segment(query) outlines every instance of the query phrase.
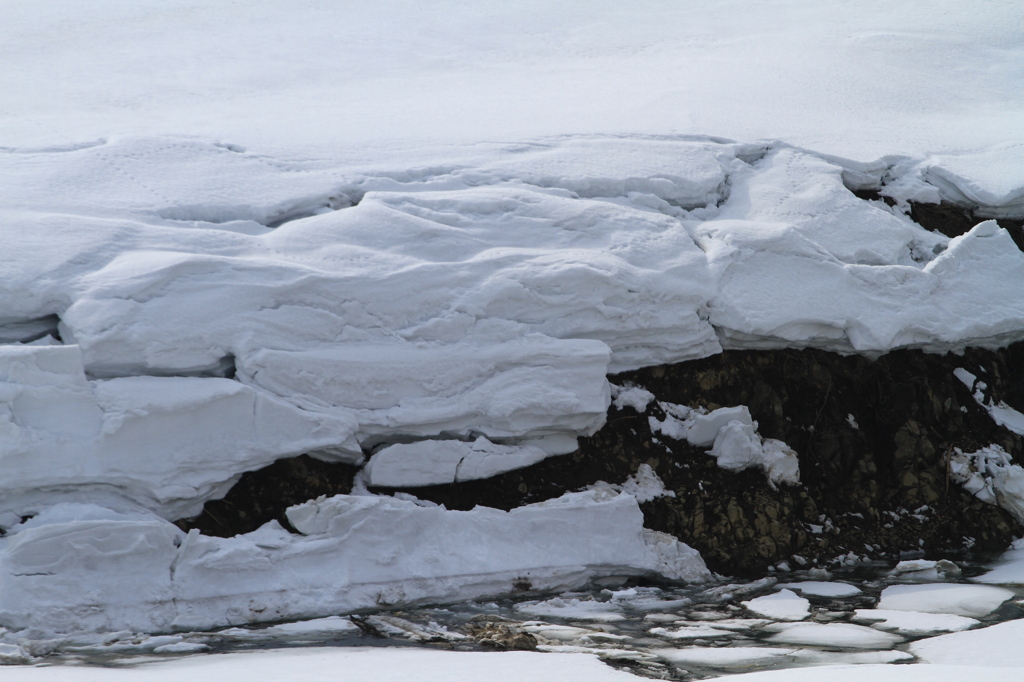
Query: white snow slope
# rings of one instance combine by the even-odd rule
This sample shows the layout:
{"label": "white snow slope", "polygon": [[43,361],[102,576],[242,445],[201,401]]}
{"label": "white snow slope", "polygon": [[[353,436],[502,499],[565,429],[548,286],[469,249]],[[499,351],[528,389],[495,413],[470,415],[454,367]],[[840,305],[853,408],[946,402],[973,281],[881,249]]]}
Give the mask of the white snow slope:
{"label": "white snow slope", "polygon": [[[501,591],[527,571],[541,585],[578,585],[604,570],[698,580],[708,573],[690,548],[645,531],[634,497],[586,493],[508,512],[449,512],[389,498],[343,496],[310,504],[334,519],[364,513],[379,537],[345,534],[342,522],[296,537],[270,525],[241,539],[183,538],[168,521],[192,515],[246,472],[299,453],[356,464],[388,445],[368,474],[397,485],[484,477],[572,450],[573,439],[601,428],[610,401],[608,372],[705,357],[727,348],[818,348],[875,355],[900,346],[940,351],[1024,340],[1024,256],[992,220],[953,240],[922,230],[899,210],[907,200],[976,204],[980,216],[1024,216],[1024,146],[1019,19],[1015,4],[771,2],[740,10],[735,3],[625,5],[310,3],[109,3],[7,3],[0,7],[0,178],[0,528],[0,627],[161,629],[320,615],[373,604],[448,599]],[[881,186],[898,206],[860,200],[849,189]],[[304,573],[312,561],[340,562],[336,578]],[[223,579],[227,566],[244,567],[249,579]],[[359,562],[341,547],[368,542]],[[469,544],[487,549],[477,564],[467,559]],[[587,532],[603,538],[601,552],[586,543]]]}

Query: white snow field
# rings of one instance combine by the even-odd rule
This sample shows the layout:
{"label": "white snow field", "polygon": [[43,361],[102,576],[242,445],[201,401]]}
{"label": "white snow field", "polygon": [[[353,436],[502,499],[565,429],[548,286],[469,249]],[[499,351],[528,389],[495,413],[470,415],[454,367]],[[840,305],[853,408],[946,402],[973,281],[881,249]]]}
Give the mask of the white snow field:
{"label": "white snow field", "polygon": [[[482,507],[464,512],[367,492],[365,486],[410,487],[482,479],[568,453],[602,426],[613,395],[608,373],[706,357],[730,348],[816,348],[875,356],[897,347],[940,351],[1001,346],[1024,339],[1024,255],[992,219],[953,239],[926,231],[906,217],[907,202],[953,201],[984,217],[1024,217],[1024,47],[1018,3],[785,1],[665,3],[176,2],[3,2],[0,10],[0,468],[0,648],[75,632],[158,632],[332,616],[361,609],[504,595],[526,580],[535,590],[567,590],[611,574],[697,582],[712,578],[696,551],[644,526],[638,502],[666,493],[653,472],[505,512]],[[311,681],[343,667],[353,679],[628,679],[589,656],[320,649],[186,659],[125,669],[5,668],[11,680],[246,676],[258,681],[298,670]],[[223,495],[243,473],[303,453],[365,467],[352,494],[310,501],[287,510],[296,535],[274,522],[234,539],[184,534],[173,523]],[[797,456],[781,442],[761,439],[746,407],[730,405],[709,415],[666,406],[662,434],[701,443],[726,469],[761,468],[775,485],[798,485]],[[779,643],[889,647],[898,636],[852,625],[805,623],[779,631]],[[955,475],[1020,515],[1024,497],[1014,470],[988,448],[986,475]],[[814,659],[813,650],[760,648],[728,654],[700,647],[676,651],[677,661]],[[749,600],[748,607],[802,618],[810,602],[792,593]],[[942,631],[963,623],[877,613],[895,632]],[[907,666],[855,670],[885,680],[915,680],[925,674]],[[578,602],[546,600],[523,607],[544,614],[587,611]],[[652,395],[615,386],[615,404],[644,410]],[[955,608],[914,598],[907,608],[980,615],[957,599]],[[932,665],[930,679],[967,680],[969,669]],[[902,652],[845,652],[850,661],[901,660]],[[851,190],[879,189],[897,205],[859,199]],[[992,417],[1017,429],[1020,414],[996,405]],[[979,580],[1000,582],[1020,568],[1007,566]],[[957,466],[977,465],[982,455],[958,453]],[[615,617],[615,605],[590,616]]]}

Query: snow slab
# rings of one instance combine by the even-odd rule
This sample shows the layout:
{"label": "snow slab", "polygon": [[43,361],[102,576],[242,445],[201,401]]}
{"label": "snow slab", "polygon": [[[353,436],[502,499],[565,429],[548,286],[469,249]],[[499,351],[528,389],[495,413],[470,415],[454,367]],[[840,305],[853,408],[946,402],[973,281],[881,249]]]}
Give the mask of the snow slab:
{"label": "snow slab", "polygon": [[711,578],[697,552],[666,535],[643,529],[643,516],[634,497],[592,490],[506,511],[480,507],[465,513],[384,496],[335,496],[288,508],[288,520],[302,535],[289,534],[274,521],[249,534],[222,538],[183,533],[168,522],[143,511],[130,515],[91,505],[60,504],[11,529],[0,541],[0,622],[10,630],[37,627],[39,632],[118,631],[155,632],[175,628],[202,629],[258,622],[315,618],[380,606],[463,600],[508,592],[525,581],[534,589],[571,590],[600,575],[655,575],[678,581],[701,581]]}
{"label": "snow slab", "polygon": [[810,602],[806,599],[797,595],[789,589],[783,589],[773,594],[760,597],[747,601],[741,602],[743,606],[757,614],[775,620],[798,621],[808,617],[810,613]]}
{"label": "snow slab", "polygon": [[896,585],[884,588],[876,608],[883,610],[889,610],[957,615],[969,617],[982,617],[996,610],[1004,602],[1015,595],[1009,590],[992,586],[941,583],[943,584]]}
{"label": "snow slab", "polygon": [[[549,453],[533,445],[507,446],[492,443],[482,436],[471,443],[453,440],[430,440],[389,446],[375,453],[363,470],[367,485],[387,487],[413,487],[446,484],[486,478],[534,464],[548,457]],[[570,451],[575,449],[575,439],[570,439],[572,446]]]}
{"label": "snow slab", "polygon": [[847,623],[792,623],[767,626],[767,630],[777,630],[776,634],[771,635],[767,641],[774,644],[806,645],[839,648],[868,649],[887,649],[903,641],[902,637],[868,627]]}
{"label": "snow slab", "polygon": [[805,595],[821,597],[836,598],[840,598],[849,597],[861,594],[861,590],[855,586],[846,583],[836,582],[810,581],[805,582],[787,583],[780,583],[777,587],[798,591]]}
{"label": "snow slab", "polygon": [[877,609],[856,609],[852,620],[859,623],[868,624],[877,629],[912,636],[929,635],[966,630],[980,623],[977,619],[956,615]]}
{"label": "snow slab", "polygon": [[640,678],[607,666],[592,655],[525,652],[455,652],[416,648],[376,647],[341,648],[318,647],[195,656],[157,662],[150,662],[117,668],[73,665],[45,666],[4,666],[4,679],[13,682],[118,682],[122,680],[138,680],[142,682],[168,682],[186,679],[202,682],[219,682],[225,679],[246,679],[254,682],[299,679],[309,682],[335,682],[341,673],[345,679],[372,682],[406,682],[411,679],[444,682],[491,680],[495,682],[519,682],[532,679],[587,680],[597,682],[632,682]]}
{"label": "snow slab", "polygon": [[1024,650],[1020,645],[1024,632],[1024,620],[1014,620],[971,631],[947,634],[918,641],[911,644],[909,650],[920,659],[928,663],[985,668],[984,677],[989,678],[989,668],[1007,667],[1024,668]]}

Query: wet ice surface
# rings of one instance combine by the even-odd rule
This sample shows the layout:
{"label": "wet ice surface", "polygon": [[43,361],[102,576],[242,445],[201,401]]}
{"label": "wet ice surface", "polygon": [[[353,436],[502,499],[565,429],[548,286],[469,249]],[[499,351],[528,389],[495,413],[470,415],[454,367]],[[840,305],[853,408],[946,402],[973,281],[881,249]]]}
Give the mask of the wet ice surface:
{"label": "wet ice surface", "polygon": [[[60,641],[34,641],[25,646],[35,663],[55,665],[79,664],[122,667],[189,654],[318,647],[409,647],[464,651],[485,651],[534,648],[541,652],[594,654],[611,666],[654,679],[698,679],[751,671],[826,665],[943,662],[960,651],[1002,645],[978,630],[1006,622],[992,634],[1024,625],[1024,587],[1004,589],[965,582],[982,573],[981,566],[962,564],[963,572],[944,582],[921,582],[878,562],[828,571],[821,569],[777,574],[766,579],[741,581],[723,578],[714,583],[681,587],[644,585],[612,579],[589,590],[554,595],[525,593],[517,597],[423,608],[374,612],[257,627],[151,636],[128,633],[72,636]],[[806,616],[800,621],[799,609],[777,609],[777,603],[800,605],[807,601]],[[976,604],[971,618],[961,614],[964,601]],[[948,637],[967,637],[962,646]],[[1013,661],[994,662],[990,665],[1013,665]]]}

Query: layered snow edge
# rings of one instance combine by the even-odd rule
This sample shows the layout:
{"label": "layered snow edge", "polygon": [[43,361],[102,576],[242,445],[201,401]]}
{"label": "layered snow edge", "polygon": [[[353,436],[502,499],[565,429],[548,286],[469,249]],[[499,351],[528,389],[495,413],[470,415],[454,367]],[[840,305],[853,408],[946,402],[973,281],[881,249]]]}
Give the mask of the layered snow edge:
{"label": "layered snow edge", "polygon": [[[611,399],[608,373],[705,357],[729,348],[816,348],[873,355],[904,346],[942,352],[972,346],[998,347],[1024,338],[1024,256],[993,220],[952,239],[923,230],[900,210],[901,201],[985,200],[984,215],[1022,214],[1018,194],[997,197],[974,191],[935,159],[854,164],[784,145],[725,143],[705,139],[562,138],[458,152],[450,163],[412,169],[340,168],[319,160],[281,160],[194,140],[124,139],[61,151],[1,153],[0,169],[14,181],[0,198],[4,249],[0,256],[0,529],[0,624],[10,627],[159,629],[321,615],[379,605],[500,593],[524,577],[538,590],[580,584],[600,573],[649,574],[694,581],[707,575],[695,551],[644,528],[635,496],[594,489],[511,511],[448,512],[389,497],[344,496],[293,508],[296,528],[320,518],[333,530],[296,536],[271,526],[229,540],[182,534],[169,521],[194,515],[246,472],[299,453],[356,465],[373,455],[362,475],[371,486],[415,486],[484,478],[564,453],[603,425]],[[680,412],[660,426],[707,447],[725,468],[761,467],[773,484],[798,482],[796,456],[783,445],[760,438],[748,413],[724,420]],[[859,199],[848,189],[882,185],[897,207]],[[323,577],[321,560],[337,565],[336,577]],[[488,548],[474,567],[469,547]],[[441,529],[466,542],[447,545]]]}
{"label": "layered snow edge", "polygon": [[12,528],[0,553],[0,623],[13,632],[33,629],[38,637],[55,632],[131,630],[153,632],[316,617],[390,606],[478,598],[525,590],[563,590],[581,587],[600,575],[651,576],[675,581],[700,582],[712,577],[697,552],[667,535],[643,528],[643,516],[633,496],[596,490],[573,494],[506,512],[485,508],[461,512],[392,497],[343,495],[320,499],[290,508],[286,516],[300,534],[290,533],[274,522],[235,538],[218,538],[183,532],[170,523],[144,513],[116,512],[96,505],[61,503]]}

